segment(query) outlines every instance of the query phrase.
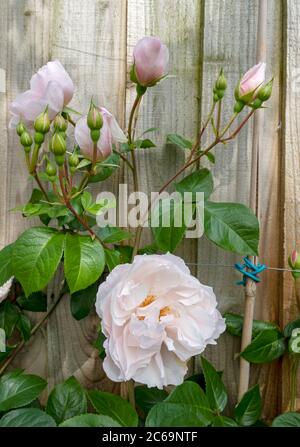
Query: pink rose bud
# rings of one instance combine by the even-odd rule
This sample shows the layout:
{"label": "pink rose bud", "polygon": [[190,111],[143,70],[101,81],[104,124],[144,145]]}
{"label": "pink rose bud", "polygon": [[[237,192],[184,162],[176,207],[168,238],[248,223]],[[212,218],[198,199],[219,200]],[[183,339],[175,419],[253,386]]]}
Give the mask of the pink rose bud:
{"label": "pink rose bud", "polygon": [[300,278],[300,256],[296,249],[294,249],[288,259],[289,267],[290,265],[291,269],[299,270],[299,272],[297,271],[292,272],[292,276],[296,279]]}
{"label": "pink rose bud", "polygon": [[245,73],[237,87],[235,94],[237,101],[241,101],[248,103],[255,99],[257,89],[262,85],[265,80],[265,75],[266,65],[264,62],[260,62]]}
{"label": "pink rose bud", "polygon": [[156,37],[143,37],[136,45],[133,52],[134,60],[134,64],[131,77],[133,81],[145,87],[150,87],[155,85],[160,79],[166,75],[166,69],[169,58],[169,52],[167,47]]}
{"label": "pink rose bud", "polygon": [[10,127],[15,127],[22,120],[28,124],[32,124],[40,113],[44,111],[47,105],[50,120],[52,120],[58,113],[62,111],[64,106],[70,102],[73,96],[74,90],[74,86],[70,77],[60,62],[58,60],[49,62],[44,66],[31,78],[30,85],[30,89],[17,96],[15,100],[11,103],[10,110],[12,117],[10,123]]}
{"label": "pink rose bud", "polygon": [[[112,141],[127,142],[127,138],[119,126],[112,114],[103,107],[100,108],[103,120],[103,124],[100,131],[100,138],[97,142],[97,161],[103,161],[111,155],[112,151]],[[84,157],[92,161],[93,159],[93,152],[94,144],[91,137],[91,131],[87,123],[87,115],[78,120],[75,127],[75,139],[80,148],[80,150]]]}

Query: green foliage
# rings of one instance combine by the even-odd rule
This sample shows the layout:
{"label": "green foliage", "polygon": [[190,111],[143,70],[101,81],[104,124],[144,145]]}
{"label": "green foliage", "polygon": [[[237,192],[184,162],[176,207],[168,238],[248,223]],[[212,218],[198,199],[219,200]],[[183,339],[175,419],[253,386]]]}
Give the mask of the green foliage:
{"label": "green foliage", "polygon": [[286,349],[286,345],[285,340],[283,334],[279,331],[274,329],[270,329],[259,333],[250,344],[245,349],[240,355],[249,362],[258,364],[270,362],[280,357],[284,353]]}
{"label": "green foliage", "polygon": [[213,184],[213,180],[211,172],[208,169],[204,168],[199,170],[198,170],[187,176],[179,182],[175,184],[176,191],[181,193],[183,197],[185,192],[189,192],[193,194],[193,200],[195,201],[197,192],[204,192],[204,198],[206,199],[212,194],[214,185]]}
{"label": "green foliage", "polygon": [[72,315],[76,320],[80,320],[84,318],[88,315],[95,304],[97,291],[98,289],[98,285],[99,284],[95,283],[83,290],[80,290],[72,294],[70,300],[70,306]]}
{"label": "green foliage", "polygon": [[201,427],[210,425],[213,419],[213,413],[210,408],[208,400],[201,388],[195,383],[187,381],[176,387],[164,401],[153,406],[149,412],[145,423],[147,427]]}
{"label": "green foliage", "polygon": [[283,333],[285,337],[291,337],[292,333],[294,329],[300,328],[300,319],[297,319],[293,321],[289,323],[288,323],[284,329]]}
{"label": "green foliage", "polygon": [[59,424],[66,420],[82,414],[87,412],[87,400],[85,392],[79,383],[74,377],[71,377],[63,383],[56,385],[50,394],[47,403],[46,412]]}
{"label": "green foliage", "polygon": [[[224,317],[226,321],[226,328],[229,333],[234,336],[241,336],[243,327],[243,316],[237,314],[231,313],[224,313]],[[272,329],[277,330],[279,329],[276,324],[271,322],[260,320],[253,320],[252,338],[254,338],[261,332]]]}
{"label": "green foliage", "polygon": [[168,397],[168,393],[164,390],[161,390],[157,388],[149,388],[146,386],[136,386],[135,389],[135,399],[138,406],[143,412],[145,416],[146,416],[153,406],[160,402],[164,401]]}
{"label": "green foliage", "polygon": [[212,422],[212,427],[238,427],[238,425],[234,419],[224,416],[215,416]]}
{"label": "green foliage", "polygon": [[63,422],[59,427],[121,427],[121,425],[115,420],[109,417],[104,415],[88,414],[82,414],[82,415],[74,417]]}
{"label": "green foliage", "polygon": [[47,382],[43,379],[35,375],[26,374],[19,370],[3,375],[0,379],[0,412],[5,412],[12,409],[22,407],[34,401],[40,394],[46,386]]}
{"label": "green foliage", "polygon": [[101,240],[102,242],[107,243],[117,243],[122,241],[131,239],[132,238],[132,234],[128,231],[123,230],[119,228],[113,227],[106,225],[108,226],[98,228],[96,231],[97,235]]}
{"label": "green foliage", "polygon": [[47,295],[41,292],[36,292],[31,294],[27,297],[24,295],[19,296],[17,300],[18,305],[23,309],[28,311],[35,312],[46,312],[47,310]]}
{"label": "green foliage", "polygon": [[14,330],[19,319],[19,312],[16,306],[15,306],[9,301],[5,300],[4,302],[0,304],[0,328],[4,329],[6,336],[6,338],[9,338],[12,334]]}
{"label": "green foliage", "polygon": [[97,239],[93,240],[88,236],[80,236],[82,235],[68,233],[66,237],[64,266],[66,279],[71,292],[72,293],[86,288],[98,280],[103,272],[105,265],[105,256],[103,247]]}
{"label": "green foliage", "polygon": [[8,245],[0,251],[0,286],[1,286],[10,279],[13,275],[12,261],[13,244],[9,244],[11,245]]}
{"label": "green foliage", "polygon": [[112,154],[111,156],[102,163],[97,165],[97,171],[96,175],[90,177],[89,180],[90,183],[94,183],[103,181],[110,177],[115,171],[119,166],[120,161],[120,157],[116,154]]}
{"label": "green foliage", "polygon": [[277,417],[273,420],[272,427],[300,427],[300,413],[292,412],[289,412],[282,414]]}
{"label": "green foliage", "polygon": [[106,264],[110,272],[118,265],[121,263],[121,255],[120,251],[116,250],[117,249],[112,250],[108,249],[105,249],[105,256]]}
{"label": "green foliage", "polygon": [[191,149],[192,147],[192,142],[181,136],[177,134],[168,134],[167,137],[167,143],[176,145],[184,149],[186,148]]}
{"label": "green foliage", "polygon": [[46,286],[53,276],[62,257],[65,239],[65,235],[51,228],[38,227],[34,227],[24,231],[14,244],[12,259],[13,270],[14,274],[21,284],[24,290],[26,296],[28,296],[33,292],[41,290]]}
{"label": "green foliage", "polygon": [[259,226],[257,218],[251,210],[244,205],[236,203],[217,203],[206,201],[204,211],[204,218],[205,234],[211,241],[224,250],[231,251],[244,255],[258,255],[259,230]]}
{"label": "green foliage", "polygon": [[45,412],[39,409],[35,408],[25,408],[11,411],[3,416],[0,420],[0,428],[5,427],[55,427],[56,425],[55,420]]}
{"label": "green foliage", "polygon": [[215,369],[212,364],[203,357],[201,359],[201,364],[203,372],[205,378],[206,390],[206,394],[210,407],[214,410],[219,412],[223,411],[227,403],[227,392],[218,372]]}
{"label": "green foliage", "polygon": [[240,425],[245,426],[249,426],[254,425],[259,418],[261,414],[262,404],[259,386],[255,384],[255,386],[247,391],[244,395],[241,400],[235,408],[234,413],[235,419]]}
{"label": "green foliage", "polygon": [[89,391],[88,396],[90,401],[93,406],[98,413],[104,415],[109,416],[122,426],[127,427],[136,427],[138,424],[138,417],[136,412],[127,401],[116,395],[110,393],[97,391]]}

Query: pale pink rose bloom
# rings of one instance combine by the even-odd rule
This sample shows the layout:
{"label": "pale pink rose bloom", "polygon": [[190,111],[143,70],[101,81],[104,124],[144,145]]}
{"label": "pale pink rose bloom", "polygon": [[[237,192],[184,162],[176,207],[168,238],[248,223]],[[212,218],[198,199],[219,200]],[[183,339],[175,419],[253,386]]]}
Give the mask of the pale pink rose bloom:
{"label": "pale pink rose bloom", "polygon": [[167,47],[156,37],[145,37],[139,40],[134,49],[133,55],[134,57],[135,71],[137,79],[140,85],[144,86],[148,86],[153,84],[160,79],[166,74],[166,70],[169,58],[169,52]]}
{"label": "pale pink rose bloom", "polygon": [[246,72],[240,82],[239,88],[240,96],[244,96],[253,92],[264,83],[265,79],[266,63],[262,62],[259,63]]}
{"label": "pale pink rose bloom", "polygon": [[13,279],[14,278],[10,278],[8,281],[3,284],[0,288],[0,303],[6,299],[8,295],[12,285]]}
{"label": "pale pink rose bloom", "polygon": [[[112,151],[112,141],[127,142],[127,138],[119,126],[115,118],[108,110],[103,107],[99,107],[103,118],[103,125],[100,131],[100,138],[97,144],[97,161],[103,161],[111,155]],[[93,152],[94,144],[90,136],[90,130],[87,124],[87,115],[85,115],[76,122],[75,131],[75,139],[80,148],[81,153],[89,160],[93,160]]]}
{"label": "pale pink rose bloom", "polygon": [[74,86],[70,77],[60,62],[56,60],[47,63],[46,65],[39,69],[37,73],[32,76],[30,83],[30,89],[19,95],[16,98],[11,104],[10,109],[12,116],[10,123],[10,127],[15,127],[21,119],[27,124],[32,124],[37,116],[48,106],[48,111],[51,121],[57,114],[62,111],[64,106],[70,102],[73,96],[74,90]]}
{"label": "pale pink rose bloom", "polygon": [[148,386],[161,388],[168,385],[177,385],[183,382],[187,367],[188,359],[203,352],[208,344],[216,344],[216,340],[225,329],[225,323],[217,308],[216,298],[211,287],[201,284],[198,279],[194,278],[181,258],[168,253],[163,255],[140,255],[135,257],[133,263],[119,265],[109,274],[105,282],[100,285],[97,295],[96,310],[102,320],[101,326],[106,339],[104,343],[106,354],[103,364],[107,376],[114,381],[126,381],[133,379]]}

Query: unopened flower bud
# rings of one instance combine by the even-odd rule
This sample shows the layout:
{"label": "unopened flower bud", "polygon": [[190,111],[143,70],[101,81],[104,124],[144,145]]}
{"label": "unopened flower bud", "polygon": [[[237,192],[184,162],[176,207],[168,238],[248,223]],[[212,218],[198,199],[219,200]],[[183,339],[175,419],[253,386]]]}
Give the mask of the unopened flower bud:
{"label": "unopened flower bud", "polygon": [[272,79],[265,85],[258,90],[257,97],[258,98],[263,102],[267,101],[271,96],[272,92],[273,84],[273,79]]}
{"label": "unopened flower bud", "polygon": [[225,91],[227,87],[227,81],[224,75],[223,70],[222,68],[221,70],[219,76],[215,84],[215,88],[218,92],[218,90]]}
{"label": "unopened flower bud", "polygon": [[214,93],[213,98],[214,102],[218,102],[220,99],[217,93]]}
{"label": "unopened flower bud", "polygon": [[237,101],[234,106],[234,112],[236,113],[240,113],[243,109],[245,106],[245,104],[241,101]]}
{"label": "unopened flower bud", "polygon": [[100,137],[100,130],[91,130],[90,134],[91,138],[94,143],[97,143]]}
{"label": "unopened flower bud", "polygon": [[93,131],[94,130],[100,130],[103,124],[103,120],[102,115],[99,109],[92,103],[91,104],[90,109],[88,114],[87,117],[87,124],[89,128]]}
{"label": "unopened flower bud", "polygon": [[56,131],[60,131],[64,132],[66,131],[68,126],[68,122],[65,119],[61,114],[58,114],[55,118],[53,124],[54,128]]}
{"label": "unopened flower bud", "polygon": [[22,146],[30,148],[33,142],[31,135],[26,131],[24,131],[21,136],[20,141],[22,145]]}
{"label": "unopened flower bud", "polygon": [[49,131],[51,122],[50,121],[48,112],[48,108],[46,108],[46,110],[39,115],[38,116],[35,121],[34,124],[34,128],[36,132],[43,134],[47,133]]}
{"label": "unopened flower bud", "polygon": [[259,98],[256,98],[251,105],[251,106],[253,109],[257,109],[261,108],[263,103],[262,102]]}
{"label": "unopened flower bud", "polygon": [[72,167],[77,167],[79,163],[79,159],[77,154],[75,153],[73,153],[69,158],[69,166]]}
{"label": "unopened flower bud", "polygon": [[22,133],[26,131],[26,129],[23,123],[20,121],[16,128],[16,131],[19,137],[20,136],[21,138]]}
{"label": "unopened flower bud", "polygon": [[299,270],[299,272],[295,271],[292,272],[292,275],[294,279],[299,279],[300,277],[300,256],[297,251],[297,250],[294,249],[288,259],[289,266],[290,266],[292,270]]}
{"label": "unopened flower bud", "polygon": [[65,155],[56,155],[55,158],[55,160],[58,166],[62,166],[64,163],[65,159]]}
{"label": "unopened flower bud", "polygon": [[56,156],[60,156],[65,154],[67,148],[66,147],[66,142],[64,137],[61,132],[55,132],[52,138],[51,147],[52,151]]}
{"label": "unopened flower bud", "polygon": [[36,132],[34,136],[34,141],[37,145],[41,145],[44,141],[45,137],[43,133],[37,132]]}
{"label": "unopened flower bud", "polygon": [[49,161],[46,166],[46,174],[50,177],[54,177],[56,175],[57,171],[56,166],[55,166]]}

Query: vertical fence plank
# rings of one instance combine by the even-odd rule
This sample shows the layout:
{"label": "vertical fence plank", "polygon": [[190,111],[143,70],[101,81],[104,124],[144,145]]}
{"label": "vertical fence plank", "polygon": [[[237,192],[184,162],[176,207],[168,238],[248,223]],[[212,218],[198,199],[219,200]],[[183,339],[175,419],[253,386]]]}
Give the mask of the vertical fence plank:
{"label": "vertical fence plank", "polygon": [[[154,88],[149,88],[140,109],[137,133],[148,128],[155,127],[160,129],[149,136],[157,144],[157,148],[138,152],[138,163],[141,181],[140,190],[146,192],[150,196],[150,192],[157,192],[160,188],[176,171],[183,163],[185,154],[180,148],[170,145],[166,145],[166,134],[171,133],[177,133],[192,139],[196,137],[199,127],[199,122],[202,67],[201,51],[202,41],[202,2],[195,0],[180,1],[168,0],[164,1],[156,0],[128,0],[128,42],[127,46],[128,60],[128,70],[132,64],[132,57],[133,49],[138,40],[145,36],[157,36],[168,46],[170,53],[169,72],[172,77],[164,81]],[[197,246],[195,240],[184,240],[183,246],[178,249],[176,253],[183,257],[187,262],[195,262],[196,258]],[[135,95],[135,85],[129,84],[127,92],[127,105],[131,105]],[[145,228],[143,242],[150,241],[150,231]],[[130,171],[126,177],[127,182],[131,182]]]}
{"label": "vertical fence plank", "polygon": [[[77,0],[54,0],[52,14],[52,24],[51,59],[58,58],[70,73],[76,88],[74,99],[72,104],[76,110],[87,113],[92,96],[96,104],[103,105],[118,117],[122,123],[124,115],[126,59],[126,0],[114,1],[98,0],[84,2]],[[56,383],[73,374],[87,387],[101,386],[111,390],[114,385],[110,384],[103,371],[98,356],[93,348],[92,344],[95,339],[99,322],[98,317],[93,313],[80,322],[75,321],[70,312],[69,296],[66,296],[50,319],[47,332],[48,342],[48,365],[49,387]],[[114,184],[109,184],[93,187],[95,194],[104,188],[110,190]]]}
{"label": "vertical fence plank", "polygon": [[[300,184],[299,180],[300,158],[300,139],[299,130],[300,100],[300,61],[299,46],[300,34],[299,25],[300,5],[298,1],[294,0],[288,0],[285,4],[285,28],[286,32],[285,53],[285,95],[283,104],[284,124],[284,178],[283,182],[284,194],[284,242],[283,255],[285,262],[293,249],[297,247],[299,253],[300,243]],[[281,320],[283,326],[292,320],[299,317],[299,313],[297,309],[294,286],[294,282],[290,273],[286,272],[284,276],[283,287],[283,300],[281,310]],[[283,364],[282,379],[282,410],[287,411],[290,397],[290,366],[287,358]],[[296,409],[300,409],[300,393],[299,384],[298,388]],[[298,382],[300,381],[298,372]]]}
{"label": "vertical fence plank", "polygon": [[[203,117],[211,105],[211,98],[209,94],[220,69],[224,68],[228,82],[228,92],[232,92],[242,73],[255,64],[258,1],[248,2],[245,9],[243,1],[220,1],[208,0],[205,5],[204,56],[202,109],[203,107]],[[268,37],[268,76],[276,75],[276,79],[273,97],[269,105],[270,109],[265,116],[264,136],[262,144],[265,149],[259,171],[259,196],[261,203],[261,211],[260,218],[262,230],[260,253],[261,259],[269,264],[278,265],[278,247],[274,241],[279,239],[277,223],[279,198],[277,194],[279,187],[279,151],[277,131],[279,116],[280,45],[281,40],[280,31],[280,3],[269,0]],[[217,161],[213,171],[215,179],[215,191],[212,200],[221,201],[233,201],[249,204],[252,139],[252,122],[250,122],[235,141],[224,147],[216,148]],[[230,268],[214,268],[201,266],[201,263],[234,264],[241,257],[223,252],[202,239],[199,244],[199,278],[213,286],[219,300],[221,311],[242,312],[243,306],[243,290],[235,285],[238,275]],[[224,378],[231,397],[231,405],[235,404],[237,395],[238,365],[237,355],[240,349],[240,341],[225,334],[216,347],[212,347],[209,351],[210,358],[218,368],[224,370]],[[276,319],[278,316],[273,309],[278,309],[278,295],[267,293],[267,287],[278,288],[278,280],[268,273],[263,276],[263,284],[258,286],[256,316],[261,318]],[[276,399],[276,374],[273,367],[274,379],[267,383],[265,374],[257,373],[252,369],[252,380],[262,379],[262,389],[267,395],[269,408],[272,398],[272,412]],[[233,97],[226,97],[224,109],[228,106],[226,118],[228,120],[232,112]]]}

